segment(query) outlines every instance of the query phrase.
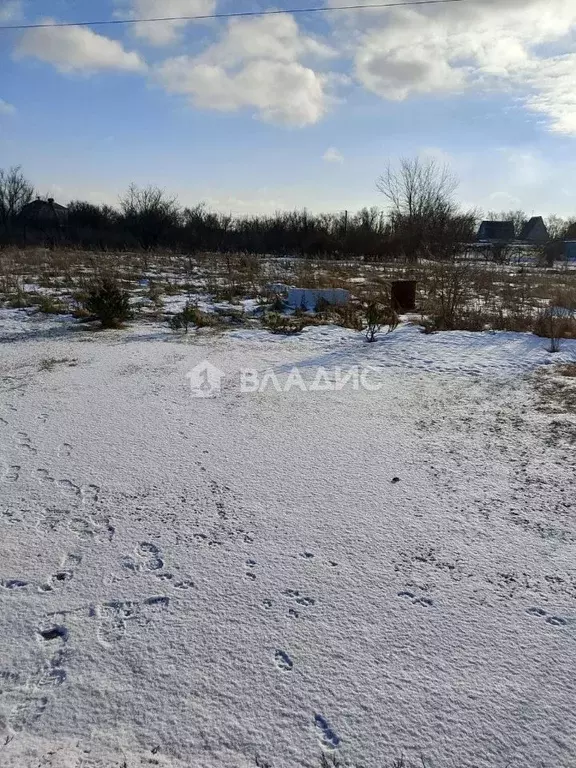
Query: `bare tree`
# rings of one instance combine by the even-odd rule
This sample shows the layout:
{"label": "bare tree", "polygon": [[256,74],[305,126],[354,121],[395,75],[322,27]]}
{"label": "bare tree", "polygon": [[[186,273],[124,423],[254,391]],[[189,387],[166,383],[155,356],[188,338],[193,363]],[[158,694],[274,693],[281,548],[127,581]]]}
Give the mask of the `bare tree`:
{"label": "bare tree", "polygon": [[397,169],[389,165],[377,182],[377,187],[389,202],[389,218],[393,237],[399,241],[406,257],[410,260],[416,260],[420,257],[451,261],[462,249],[462,244],[470,241],[473,235],[475,212],[461,213],[454,199],[454,194],[458,186],[458,181],[450,169],[434,160],[409,159],[403,158]]}
{"label": "bare tree", "polygon": [[20,166],[15,166],[5,170],[0,168],[0,227],[4,232],[8,233],[11,229],[17,217],[25,205],[26,205],[32,200],[34,193],[34,186],[24,177]]}
{"label": "bare tree", "polygon": [[441,165],[434,159],[428,160],[401,158],[398,169],[389,164],[377,182],[377,188],[388,200],[392,216],[396,215],[410,220],[414,220],[454,208],[453,196],[458,186],[458,181],[447,165]]}
{"label": "bare tree", "polygon": [[151,185],[140,189],[136,184],[131,184],[124,196],[120,197],[120,207],[126,226],[145,249],[156,247],[168,231],[180,223],[180,207],[176,197],[168,197],[162,189]]}

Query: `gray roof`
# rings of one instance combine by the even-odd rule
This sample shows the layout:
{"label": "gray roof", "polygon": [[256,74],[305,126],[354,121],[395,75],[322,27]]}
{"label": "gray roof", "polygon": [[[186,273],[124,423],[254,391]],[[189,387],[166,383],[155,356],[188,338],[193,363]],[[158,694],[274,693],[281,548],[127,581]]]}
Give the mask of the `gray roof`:
{"label": "gray roof", "polygon": [[488,240],[511,241],[515,239],[515,232],[514,223],[511,221],[483,221],[480,227],[478,235],[478,240]]}
{"label": "gray roof", "polygon": [[520,240],[525,240],[529,239],[535,227],[541,225],[547,232],[547,229],[543,219],[541,216],[537,216],[531,218],[523,227],[519,237]]}
{"label": "gray roof", "polygon": [[32,213],[37,210],[47,207],[49,207],[54,210],[63,212],[68,210],[67,207],[61,205],[57,203],[51,199],[47,200],[43,200],[39,198],[23,206],[22,211]]}

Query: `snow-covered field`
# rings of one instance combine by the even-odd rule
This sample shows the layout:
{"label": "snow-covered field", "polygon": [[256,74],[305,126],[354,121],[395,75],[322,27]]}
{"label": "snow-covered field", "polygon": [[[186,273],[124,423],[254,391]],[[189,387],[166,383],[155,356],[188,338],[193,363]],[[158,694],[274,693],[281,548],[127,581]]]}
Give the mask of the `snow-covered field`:
{"label": "snow-covered field", "polygon": [[[576,489],[574,441],[551,439],[553,418],[574,438],[575,415],[551,416],[538,409],[532,374],[538,366],[576,358],[576,342],[565,342],[561,356],[547,354],[544,341],[529,335],[456,333],[425,336],[408,326],[370,346],[357,333],[335,328],[314,328],[290,340],[255,330],[178,338],[153,325],[102,333],[73,330],[70,325],[4,310],[0,366],[0,761],[1,768],[112,768],[160,765],[169,768],[317,767],[323,755],[349,767],[388,768],[403,754],[408,764],[436,768],[573,768],[576,760]],[[273,370],[282,381],[294,364],[309,379],[322,367],[370,365],[379,390],[241,392],[237,380],[240,369]],[[192,398],[186,373],[204,359],[226,372],[220,397]]]}

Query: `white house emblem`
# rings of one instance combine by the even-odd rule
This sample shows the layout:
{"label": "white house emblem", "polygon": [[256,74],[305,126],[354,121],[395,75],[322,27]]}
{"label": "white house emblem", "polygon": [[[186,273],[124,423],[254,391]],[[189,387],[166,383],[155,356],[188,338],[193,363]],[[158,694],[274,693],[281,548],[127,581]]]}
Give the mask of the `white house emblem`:
{"label": "white house emblem", "polygon": [[218,368],[207,361],[203,361],[189,371],[185,377],[189,380],[192,396],[198,398],[207,398],[214,397],[220,394],[222,381],[225,377],[225,373]]}

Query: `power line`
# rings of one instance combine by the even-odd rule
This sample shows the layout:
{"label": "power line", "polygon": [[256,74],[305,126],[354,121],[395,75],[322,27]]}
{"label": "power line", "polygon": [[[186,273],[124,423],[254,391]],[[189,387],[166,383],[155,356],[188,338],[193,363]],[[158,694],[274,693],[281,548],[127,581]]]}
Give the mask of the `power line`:
{"label": "power line", "polygon": [[185,21],[197,21],[215,19],[223,19],[266,16],[286,14],[327,13],[340,11],[378,9],[411,6],[435,5],[466,2],[468,0],[404,0],[400,2],[390,2],[374,4],[359,4],[343,6],[325,7],[316,7],[280,10],[276,9],[272,10],[220,13],[191,16],[182,16],[132,19],[128,18],[73,22],[51,22],[31,24],[7,25],[0,25],[0,30],[19,30],[49,28],[136,24],[147,23]]}

